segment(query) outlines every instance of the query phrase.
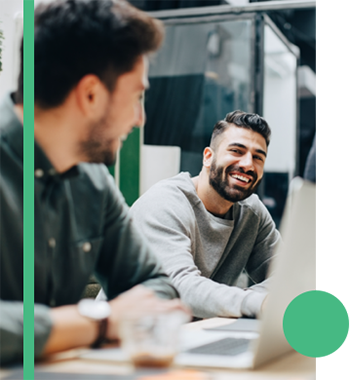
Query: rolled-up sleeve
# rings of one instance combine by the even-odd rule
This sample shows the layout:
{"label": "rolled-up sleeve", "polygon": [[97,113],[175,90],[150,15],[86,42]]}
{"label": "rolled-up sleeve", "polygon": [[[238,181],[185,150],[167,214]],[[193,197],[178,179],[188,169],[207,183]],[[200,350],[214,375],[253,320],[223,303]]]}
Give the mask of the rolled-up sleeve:
{"label": "rolled-up sleeve", "polygon": [[[6,301],[0,300],[0,361],[1,365],[5,365],[14,362],[22,360],[23,354],[23,303],[19,302]],[[40,304],[35,304],[34,309],[34,352],[35,358],[40,357],[51,331],[52,325],[48,307]]]}

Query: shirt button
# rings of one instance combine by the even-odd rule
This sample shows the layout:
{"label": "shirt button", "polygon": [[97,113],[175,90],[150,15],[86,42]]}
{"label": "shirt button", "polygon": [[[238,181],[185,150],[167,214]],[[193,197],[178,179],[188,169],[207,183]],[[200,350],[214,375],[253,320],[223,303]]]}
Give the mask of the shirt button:
{"label": "shirt button", "polygon": [[91,244],[89,242],[85,242],[82,247],[83,251],[85,252],[89,252],[91,249]]}
{"label": "shirt button", "polygon": [[45,172],[41,169],[36,169],[34,173],[36,178],[39,178],[43,177],[44,173]]}
{"label": "shirt button", "polygon": [[54,176],[56,174],[56,170],[54,168],[50,168],[48,171],[48,174],[52,176]]}
{"label": "shirt button", "polygon": [[55,248],[56,244],[56,242],[54,238],[50,238],[48,241],[49,247],[54,248]]}

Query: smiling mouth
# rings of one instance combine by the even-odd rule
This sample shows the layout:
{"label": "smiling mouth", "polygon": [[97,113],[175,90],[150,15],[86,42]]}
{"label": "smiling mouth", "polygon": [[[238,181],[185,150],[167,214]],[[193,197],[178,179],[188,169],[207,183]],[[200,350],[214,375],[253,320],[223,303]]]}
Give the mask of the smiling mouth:
{"label": "smiling mouth", "polygon": [[231,177],[241,182],[246,184],[251,182],[252,180],[247,177],[244,176],[239,174],[229,174]]}

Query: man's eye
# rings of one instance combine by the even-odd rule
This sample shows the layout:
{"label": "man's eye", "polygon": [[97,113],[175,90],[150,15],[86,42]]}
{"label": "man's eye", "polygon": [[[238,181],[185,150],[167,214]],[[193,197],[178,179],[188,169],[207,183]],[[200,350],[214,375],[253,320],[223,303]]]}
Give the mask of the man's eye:
{"label": "man's eye", "polygon": [[263,161],[262,157],[258,156],[253,157],[258,160]]}

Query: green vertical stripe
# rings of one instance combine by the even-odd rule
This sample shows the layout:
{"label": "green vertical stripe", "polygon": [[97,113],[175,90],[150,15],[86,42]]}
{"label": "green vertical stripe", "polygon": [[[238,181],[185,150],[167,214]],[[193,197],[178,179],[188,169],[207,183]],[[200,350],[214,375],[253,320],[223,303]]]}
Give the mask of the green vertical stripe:
{"label": "green vertical stripe", "polygon": [[124,142],[121,150],[120,151],[120,156],[119,183],[120,189],[125,199],[127,204],[130,206],[137,200],[139,196],[140,178],[140,128],[134,128],[132,132]]}
{"label": "green vertical stripe", "polygon": [[23,27],[24,43],[23,47],[24,59],[23,63],[24,75],[23,80],[24,91],[23,95],[24,111],[23,134],[23,315],[24,319],[23,330],[23,379],[28,380],[34,379],[34,0],[23,0]]}

